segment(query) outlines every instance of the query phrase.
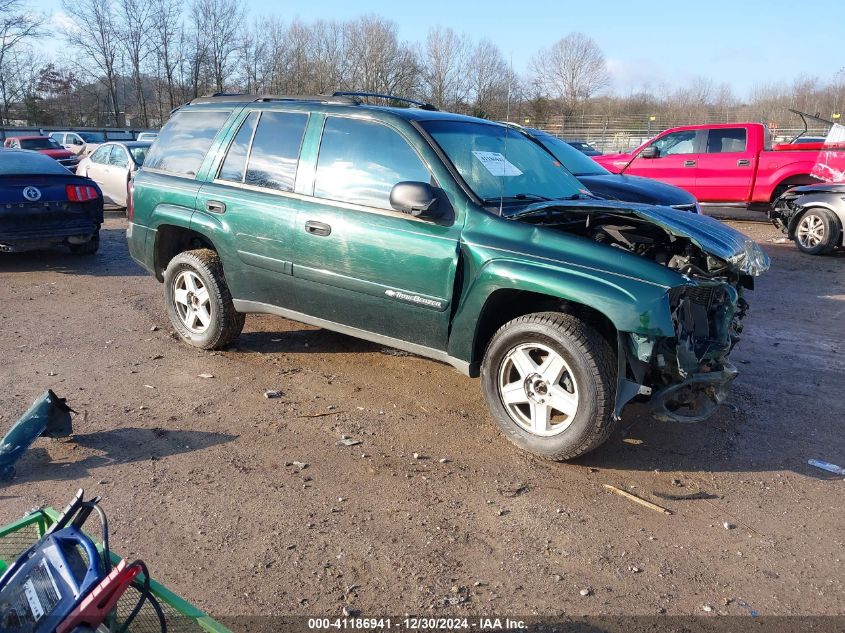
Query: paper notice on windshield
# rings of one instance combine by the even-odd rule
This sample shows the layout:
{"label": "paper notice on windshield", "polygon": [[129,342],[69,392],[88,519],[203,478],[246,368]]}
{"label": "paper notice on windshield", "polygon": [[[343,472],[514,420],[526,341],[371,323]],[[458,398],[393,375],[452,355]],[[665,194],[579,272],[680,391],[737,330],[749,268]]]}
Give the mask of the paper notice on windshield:
{"label": "paper notice on windshield", "polygon": [[484,151],[472,151],[473,155],[477,158],[492,175],[497,177],[508,176],[519,176],[524,173],[505,158],[501,153]]}

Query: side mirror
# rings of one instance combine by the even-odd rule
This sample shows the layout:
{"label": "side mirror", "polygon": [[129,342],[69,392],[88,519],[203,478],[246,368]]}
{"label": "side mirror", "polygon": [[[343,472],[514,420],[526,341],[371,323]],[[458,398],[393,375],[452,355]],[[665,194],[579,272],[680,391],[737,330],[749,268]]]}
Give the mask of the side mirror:
{"label": "side mirror", "polygon": [[439,198],[434,188],[429,183],[405,181],[397,183],[392,189],[389,198],[392,209],[409,214],[415,217],[430,218],[438,218],[441,214],[439,208]]}
{"label": "side mirror", "polygon": [[645,148],[639,153],[639,157],[647,159],[657,158],[661,155],[659,150],[656,146],[652,145]]}

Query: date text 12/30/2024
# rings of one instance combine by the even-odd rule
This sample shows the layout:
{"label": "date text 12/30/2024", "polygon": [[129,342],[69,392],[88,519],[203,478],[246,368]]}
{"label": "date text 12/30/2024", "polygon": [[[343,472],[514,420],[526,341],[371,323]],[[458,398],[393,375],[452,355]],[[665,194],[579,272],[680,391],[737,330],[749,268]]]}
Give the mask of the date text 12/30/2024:
{"label": "date text 12/30/2024", "polygon": [[317,631],[322,630],[386,630],[390,629],[405,630],[473,630],[486,631],[527,629],[525,622],[518,619],[491,617],[463,618],[437,618],[425,617],[379,618],[344,617],[340,618],[308,618],[308,629]]}

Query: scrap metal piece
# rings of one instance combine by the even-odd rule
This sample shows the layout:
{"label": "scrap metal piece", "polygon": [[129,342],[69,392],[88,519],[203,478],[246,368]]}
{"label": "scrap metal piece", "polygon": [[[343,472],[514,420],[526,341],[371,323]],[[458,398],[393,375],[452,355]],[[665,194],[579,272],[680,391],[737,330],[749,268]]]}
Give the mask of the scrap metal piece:
{"label": "scrap metal piece", "polygon": [[75,413],[66,403],[65,399],[59,397],[51,390],[47,390],[32,405],[11,428],[0,442],[0,481],[9,480],[14,477],[15,471],[14,465],[34,442],[39,437],[57,438],[70,436],[73,432],[72,425],[71,413]]}

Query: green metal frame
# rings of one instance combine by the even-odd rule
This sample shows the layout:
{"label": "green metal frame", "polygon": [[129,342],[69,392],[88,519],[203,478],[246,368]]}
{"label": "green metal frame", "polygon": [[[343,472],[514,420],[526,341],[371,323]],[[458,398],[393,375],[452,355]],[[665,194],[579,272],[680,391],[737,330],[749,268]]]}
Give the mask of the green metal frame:
{"label": "green metal frame", "polygon": [[[201,628],[210,633],[232,633],[229,629],[220,624],[206,614],[151,578],[150,583],[150,589],[155,597],[179,613],[194,620]],[[43,537],[47,530],[59,518],[59,512],[50,507],[33,512],[10,524],[0,527],[0,539],[33,525],[37,525],[39,537]],[[113,563],[118,563],[122,558],[116,554],[110,551],[110,557]],[[0,561],[0,572],[1,574],[12,561]],[[102,543],[96,543],[97,549],[102,553]],[[143,580],[143,574],[139,574],[138,579]]]}

